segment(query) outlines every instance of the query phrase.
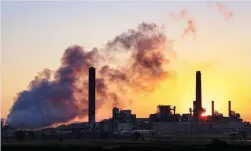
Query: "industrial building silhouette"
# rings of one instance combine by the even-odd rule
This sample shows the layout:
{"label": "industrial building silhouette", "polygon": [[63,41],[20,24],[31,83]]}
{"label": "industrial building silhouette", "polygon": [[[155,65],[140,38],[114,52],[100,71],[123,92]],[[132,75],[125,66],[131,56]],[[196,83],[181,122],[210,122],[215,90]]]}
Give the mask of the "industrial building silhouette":
{"label": "industrial building silhouette", "polygon": [[[191,125],[197,129],[193,131],[198,131],[198,129],[202,129],[205,131],[209,131],[208,127],[211,127],[210,131],[219,124],[223,125],[229,123],[233,125],[230,129],[229,127],[228,130],[232,131],[235,129],[240,129],[245,127],[245,124],[241,118],[239,113],[235,113],[235,112],[231,110],[231,101],[229,101],[228,107],[229,113],[228,117],[225,117],[220,113],[214,110],[214,101],[212,101],[212,111],[211,115],[205,116],[204,115],[205,110],[202,105],[202,77],[200,71],[196,71],[196,76],[195,101],[193,101],[193,108],[189,108],[189,113],[181,114],[176,114],[176,106],[171,107],[171,105],[158,105],[156,113],[152,114],[147,118],[137,118],[136,114],[132,114],[131,110],[122,110],[116,107],[113,108],[112,113],[112,118],[102,120],[99,124],[100,128],[104,131],[114,131],[118,132],[125,131],[142,130],[142,129],[146,130],[165,131],[166,126],[171,128],[169,129],[174,129],[183,125],[184,130],[184,124],[186,128],[191,130]],[[88,123],[91,127],[95,126],[96,121],[95,120],[95,68],[91,67],[89,70],[89,119]]]}
{"label": "industrial building silhouette", "polygon": [[[231,101],[228,101],[228,115],[226,118],[214,108],[215,102],[211,101],[212,105],[211,115],[204,115],[205,110],[202,105],[202,75],[200,71],[196,71],[195,97],[195,101],[193,101],[193,107],[189,109],[189,113],[184,113],[182,114],[176,113],[176,106],[166,105],[158,105],[156,113],[150,114],[149,117],[139,119],[135,113],[134,115],[130,109],[124,110],[114,107],[112,110],[112,117],[108,119],[104,119],[100,122],[96,122],[95,115],[96,110],[95,105],[96,94],[95,89],[96,71],[94,67],[90,67],[89,70],[89,107],[88,122],[74,123],[66,125],[61,125],[55,128],[49,127],[34,131],[38,135],[42,134],[43,139],[50,139],[63,136],[69,138],[97,138],[104,137],[104,134],[108,133],[110,137],[119,138],[116,136],[123,137],[130,137],[137,132],[138,133],[143,136],[149,136],[155,139],[166,137],[185,137],[193,135],[197,137],[201,136],[205,137],[206,135],[215,136],[223,136],[230,133],[244,133],[251,134],[251,123],[242,121],[240,114],[232,110]],[[12,138],[15,132],[9,125],[5,125],[2,134],[3,138]]]}

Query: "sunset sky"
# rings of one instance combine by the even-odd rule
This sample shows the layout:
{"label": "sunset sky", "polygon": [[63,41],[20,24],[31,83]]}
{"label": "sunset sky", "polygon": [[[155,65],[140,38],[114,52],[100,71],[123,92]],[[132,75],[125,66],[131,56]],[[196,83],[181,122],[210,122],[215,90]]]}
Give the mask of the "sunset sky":
{"label": "sunset sky", "polygon": [[[133,104],[125,106],[133,111],[139,117],[148,117],[149,114],[156,112],[156,106],[159,104],[165,104],[176,105],[178,113],[188,113],[190,107],[192,107],[192,102],[195,98],[195,70],[201,70],[202,74],[203,108],[204,106],[209,114],[211,110],[211,100],[215,100],[215,109],[227,116],[228,101],[232,100],[232,109],[240,113],[245,120],[251,121],[251,18],[251,2],[221,2],[229,11],[233,12],[233,17],[227,21],[217,8],[215,2],[175,2],[168,1],[164,2],[2,2],[2,8],[1,33],[2,43],[2,117],[6,117],[10,108],[12,105],[17,93],[26,89],[29,83],[39,72],[45,68],[56,70],[60,64],[60,59],[65,49],[72,44],[78,44],[88,49],[95,47],[102,47],[108,40],[112,40],[115,36],[132,28],[136,28],[141,22],[153,22],[166,25],[166,36],[175,40],[174,45],[176,56],[171,63],[177,74],[175,78],[163,82],[161,87],[153,93],[141,100],[135,100]],[[171,19],[169,14],[172,12],[178,12],[182,9],[187,9],[194,19],[196,27],[195,40],[190,34],[182,39],[178,39],[186,26],[185,21],[178,21]],[[97,113],[97,120],[111,116],[111,110],[104,105]]]}

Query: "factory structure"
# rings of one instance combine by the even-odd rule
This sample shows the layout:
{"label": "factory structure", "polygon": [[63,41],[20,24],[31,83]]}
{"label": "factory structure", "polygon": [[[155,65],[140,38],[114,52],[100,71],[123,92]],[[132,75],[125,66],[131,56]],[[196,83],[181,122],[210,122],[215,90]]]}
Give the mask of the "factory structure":
{"label": "factory structure", "polygon": [[[97,138],[104,137],[107,133],[113,137],[117,138],[122,136],[123,137],[133,136],[137,132],[144,137],[149,136],[154,138],[163,137],[180,137],[199,136],[199,135],[212,137],[227,136],[234,134],[251,134],[251,123],[242,121],[240,114],[232,110],[231,101],[226,102],[226,106],[228,102],[228,116],[225,117],[220,113],[214,110],[214,101],[212,101],[212,108],[211,115],[205,115],[205,110],[202,105],[202,93],[201,72],[197,70],[196,75],[195,102],[193,100],[193,107],[189,108],[189,113],[181,114],[176,113],[176,106],[166,105],[158,105],[156,113],[151,114],[146,118],[137,118],[135,113],[134,115],[131,110],[123,110],[116,107],[112,108],[112,117],[108,119],[105,119],[100,122],[96,122],[95,114],[96,110],[96,102],[95,104],[96,96],[95,83],[96,77],[95,68],[91,67],[89,70],[89,99],[88,122],[77,123],[73,123],[66,125],[62,125],[54,127],[50,127],[34,131],[34,132],[24,130],[27,135],[33,133],[43,139],[51,139],[60,137],[75,138]],[[16,130],[9,125],[5,125],[2,123],[1,135],[2,139],[15,138]]]}
{"label": "factory structure", "polygon": [[[205,110],[202,105],[202,93],[201,72],[197,70],[196,75],[196,86],[195,101],[193,101],[193,107],[189,109],[189,113],[185,114],[176,114],[176,106],[166,105],[161,105],[157,106],[157,112],[151,115],[147,118],[137,118],[136,114],[132,114],[131,110],[122,110],[116,107],[113,108],[112,113],[112,117],[109,119],[105,119],[100,122],[99,125],[102,131],[109,132],[123,133],[137,131],[148,131],[155,132],[161,135],[176,134],[186,134],[221,133],[246,131],[250,131],[250,123],[244,122],[241,118],[240,114],[232,110],[231,105],[231,101],[228,102],[228,115],[229,116],[225,117],[220,113],[214,110],[214,101],[212,101],[212,108],[211,115],[205,115]],[[89,70],[89,125],[94,127],[95,123],[95,68],[91,67]]]}

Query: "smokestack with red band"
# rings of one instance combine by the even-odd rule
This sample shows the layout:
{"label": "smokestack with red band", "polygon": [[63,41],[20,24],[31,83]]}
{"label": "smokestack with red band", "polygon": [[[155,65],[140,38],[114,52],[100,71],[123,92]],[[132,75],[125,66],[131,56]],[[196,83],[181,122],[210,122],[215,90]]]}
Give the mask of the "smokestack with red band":
{"label": "smokestack with red band", "polygon": [[230,118],[231,116],[231,101],[229,101],[228,104],[228,114]]}
{"label": "smokestack with red band", "polygon": [[212,113],[211,113],[213,117],[215,111],[214,110],[214,101],[212,101]]}

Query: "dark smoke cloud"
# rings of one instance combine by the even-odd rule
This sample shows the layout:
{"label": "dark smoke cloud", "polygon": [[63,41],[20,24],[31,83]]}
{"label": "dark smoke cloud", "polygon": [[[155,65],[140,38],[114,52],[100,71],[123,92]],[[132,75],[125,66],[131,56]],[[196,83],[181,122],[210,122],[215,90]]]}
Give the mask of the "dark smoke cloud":
{"label": "dark smoke cloud", "polygon": [[[97,69],[96,90],[96,95],[97,109],[101,107],[103,103],[110,103],[114,106],[121,106],[125,103],[131,101],[136,94],[147,94],[156,90],[161,82],[169,77],[170,73],[166,70],[165,66],[170,62],[167,58],[168,50],[170,46],[166,46],[168,41],[165,35],[156,24],[151,24],[141,23],[136,30],[132,29],[116,37],[111,42],[110,40],[104,48],[99,50],[95,47],[92,51],[87,51],[82,47],[75,45],[68,47],[65,51],[62,58],[60,67],[57,71],[53,72],[47,69],[37,75],[30,84],[28,89],[19,93],[17,98],[9,113],[7,121],[11,126],[18,127],[22,125],[27,128],[38,128],[48,126],[60,122],[66,122],[77,117],[86,117],[88,108],[88,71],[89,67],[93,66]],[[122,66],[116,68],[111,66],[111,60],[106,56],[111,55],[115,56],[119,55],[123,55],[127,52]]]}

